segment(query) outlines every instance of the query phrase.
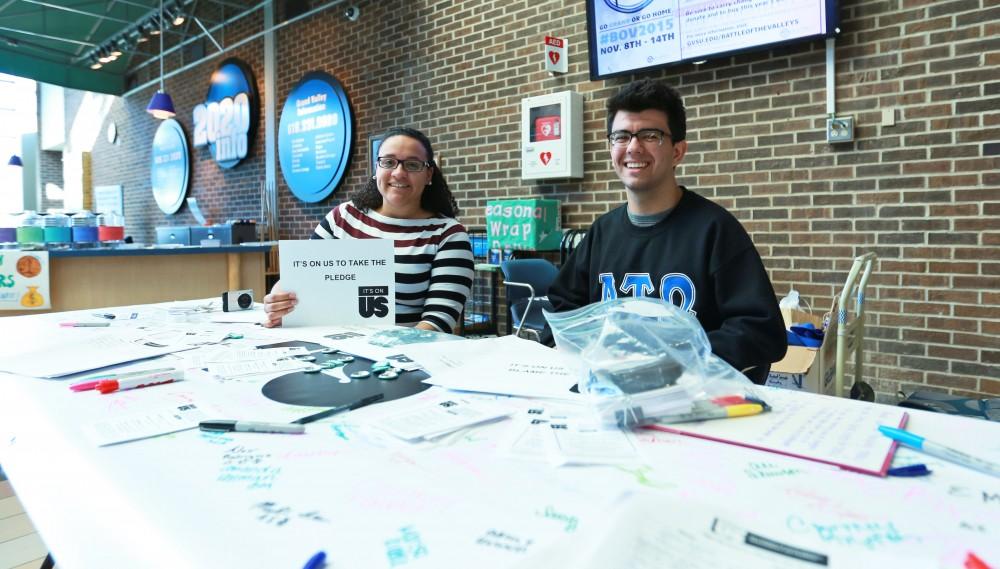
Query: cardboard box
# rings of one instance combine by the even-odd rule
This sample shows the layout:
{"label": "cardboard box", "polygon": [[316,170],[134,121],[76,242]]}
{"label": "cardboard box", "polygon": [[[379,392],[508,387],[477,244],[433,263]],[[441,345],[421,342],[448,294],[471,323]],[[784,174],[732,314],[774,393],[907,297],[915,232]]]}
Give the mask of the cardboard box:
{"label": "cardboard box", "polygon": [[[837,315],[837,300],[835,299],[829,313],[829,324],[825,331],[824,340],[820,348],[808,348],[800,346],[789,346],[785,357],[779,362],[772,364],[766,383],[769,386],[801,390],[820,394],[833,395],[836,364],[836,350],[838,321],[833,315]],[[821,329],[825,318],[797,310],[781,309],[786,328],[809,321]]]}
{"label": "cardboard box", "polygon": [[559,201],[552,199],[517,199],[519,200],[489,201],[486,208],[486,220],[489,245],[490,249],[544,251],[558,250],[562,239]]}

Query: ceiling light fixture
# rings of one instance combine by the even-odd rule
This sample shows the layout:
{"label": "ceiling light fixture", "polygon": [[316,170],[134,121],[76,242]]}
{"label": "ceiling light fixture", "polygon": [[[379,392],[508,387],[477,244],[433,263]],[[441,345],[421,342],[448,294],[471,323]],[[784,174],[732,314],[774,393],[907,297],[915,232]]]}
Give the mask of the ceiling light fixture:
{"label": "ceiling light fixture", "polygon": [[178,26],[182,25],[186,21],[186,16],[184,12],[179,8],[175,8],[167,12],[173,25]]}
{"label": "ceiling light fixture", "polygon": [[159,20],[160,26],[159,32],[160,40],[160,89],[154,94],[146,110],[157,119],[167,119],[172,118],[175,114],[174,106],[170,95],[165,92],[164,88],[163,55],[163,37],[162,33],[163,11],[163,1],[160,0],[160,16]]}

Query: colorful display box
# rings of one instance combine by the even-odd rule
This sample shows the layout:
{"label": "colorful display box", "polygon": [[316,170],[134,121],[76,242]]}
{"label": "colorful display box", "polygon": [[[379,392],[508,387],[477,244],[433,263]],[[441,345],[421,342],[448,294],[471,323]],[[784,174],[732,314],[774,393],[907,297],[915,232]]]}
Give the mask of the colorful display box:
{"label": "colorful display box", "polygon": [[516,200],[488,201],[486,211],[486,217],[488,241],[490,249],[540,251],[555,250],[559,248],[562,236],[559,201],[552,199],[520,199]]}

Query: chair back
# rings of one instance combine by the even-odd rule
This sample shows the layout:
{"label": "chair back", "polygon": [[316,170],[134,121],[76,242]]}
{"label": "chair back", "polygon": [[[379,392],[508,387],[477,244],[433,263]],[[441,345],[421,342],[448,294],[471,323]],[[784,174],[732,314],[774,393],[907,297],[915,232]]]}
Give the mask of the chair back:
{"label": "chair back", "polygon": [[565,264],[569,257],[585,236],[587,231],[584,229],[571,229],[565,231],[560,246],[560,264]]}
{"label": "chair back", "polygon": [[[558,270],[550,261],[543,259],[513,259],[501,262],[501,269],[505,281],[530,284],[536,297],[547,295],[549,287],[558,274]],[[512,304],[516,301],[530,297],[530,291],[525,287],[506,287],[508,304]]]}
{"label": "chair back", "polygon": [[517,259],[501,262],[501,268],[504,278],[507,302],[511,317],[511,322],[516,328],[515,335],[520,336],[523,328],[532,331],[537,341],[545,325],[543,310],[552,310],[552,304],[545,298],[551,284],[558,274],[558,269],[550,262],[544,259]]}

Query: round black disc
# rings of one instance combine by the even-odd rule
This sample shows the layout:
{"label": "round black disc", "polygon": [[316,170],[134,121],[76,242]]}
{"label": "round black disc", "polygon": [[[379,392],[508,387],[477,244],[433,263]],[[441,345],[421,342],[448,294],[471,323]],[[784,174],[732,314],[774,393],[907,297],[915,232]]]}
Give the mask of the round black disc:
{"label": "round black disc", "polygon": [[[421,381],[429,376],[424,370],[404,371],[395,380],[380,380],[375,372],[365,379],[349,378],[350,374],[359,371],[369,371],[374,361],[354,355],[355,360],[340,368],[334,370],[338,376],[342,375],[350,382],[343,383],[336,377],[322,373],[292,372],[269,381],[262,388],[263,395],[277,402],[295,405],[322,407],[332,407],[355,402],[365,397],[381,393],[386,401],[407,397],[431,387]],[[301,346],[311,351],[322,349],[323,345],[300,341],[291,341],[260,346],[260,348],[295,347]],[[315,364],[321,364],[329,359],[337,359],[349,354],[341,352],[326,354],[317,352],[311,355],[316,357]]]}

